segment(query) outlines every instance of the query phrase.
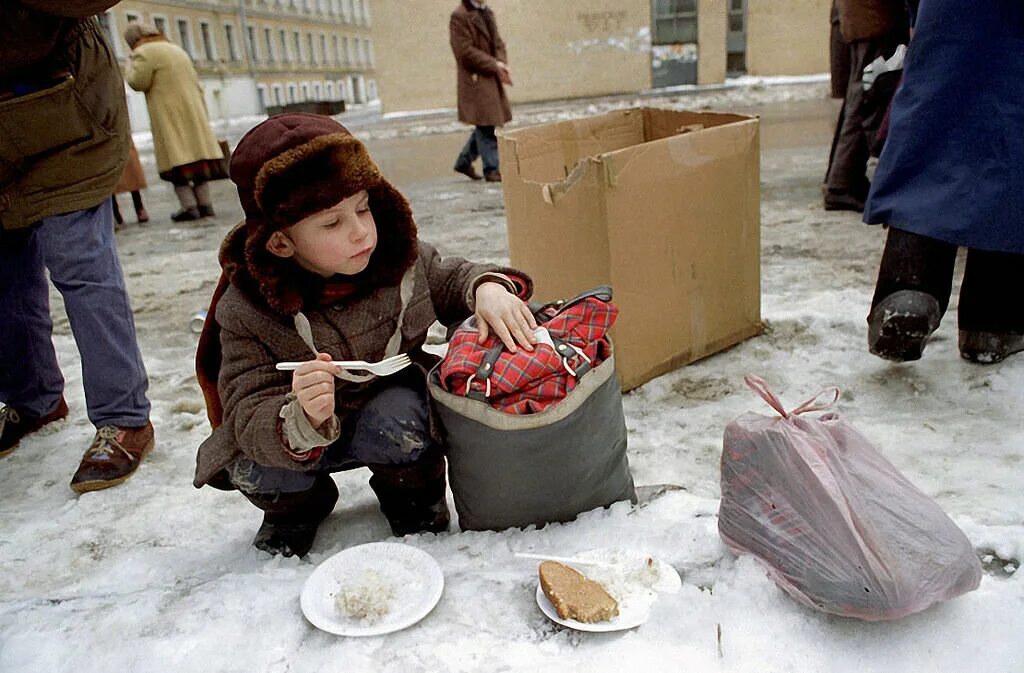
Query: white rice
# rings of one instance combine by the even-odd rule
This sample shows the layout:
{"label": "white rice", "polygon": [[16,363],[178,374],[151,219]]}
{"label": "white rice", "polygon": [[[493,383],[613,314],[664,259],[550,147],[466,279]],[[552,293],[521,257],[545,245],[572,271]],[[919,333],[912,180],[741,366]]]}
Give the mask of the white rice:
{"label": "white rice", "polygon": [[395,587],[387,581],[374,569],[367,569],[360,578],[347,583],[340,588],[335,599],[338,610],[352,619],[368,623],[376,622],[391,611],[392,603],[395,596]]}

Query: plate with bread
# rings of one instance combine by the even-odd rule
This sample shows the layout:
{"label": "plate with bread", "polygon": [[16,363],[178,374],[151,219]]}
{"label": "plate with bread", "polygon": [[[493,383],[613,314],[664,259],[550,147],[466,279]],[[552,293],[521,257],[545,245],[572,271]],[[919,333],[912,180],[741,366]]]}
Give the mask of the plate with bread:
{"label": "plate with bread", "polygon": [[681,586],[679,575],[670,565],[648,556],[617,550],[596,550],[570,558],[542,560],[538,568],[537,603],[543,613],[554,622],[580,631],[603,632],[630,629],[645,623],[649,618],[652,607],[661,593],[676,593]]}
{"label": "plate with bread", "polygon": [[426,552],[410,545],[387,542],[376,542],[350,547],[328,558],[317,567],[306,581],[300,597],[302,611],[309,622],[324,631],[345,636],[374,636],[398,631],[414,624],[430,613],[442,595],[444,582],[442,570],[436,560]]}

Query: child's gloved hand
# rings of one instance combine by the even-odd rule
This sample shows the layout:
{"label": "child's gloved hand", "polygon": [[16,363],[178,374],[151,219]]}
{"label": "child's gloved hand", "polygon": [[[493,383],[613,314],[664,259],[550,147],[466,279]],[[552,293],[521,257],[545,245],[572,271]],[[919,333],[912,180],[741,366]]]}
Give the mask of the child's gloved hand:
{"label": "child's gloved hand", "polygon": [[517,353],[517,344],[531,352],[536,341],[533,330],[537,328],[536,320],[525,303],[500,284],[491,282],[484,282],[475,290],[475,315],[480,333],[477,343],[484,343],[492,330],[512,353]]}
{"label": "child's gloved hand", "polygon": [[292,390],[313,427],[318,428],[333,415],[335,407],[335,375],[338,371],[338,367],[331,364],[332,357],[325,353],[319,353],[316,360],[305,362],[293,372]]}

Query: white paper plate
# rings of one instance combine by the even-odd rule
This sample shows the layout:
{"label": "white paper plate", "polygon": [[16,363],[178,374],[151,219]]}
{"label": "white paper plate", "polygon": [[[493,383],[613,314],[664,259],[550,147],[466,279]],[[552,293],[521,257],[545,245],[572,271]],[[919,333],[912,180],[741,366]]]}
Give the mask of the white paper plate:
{"label": "white paper plate", "polygon": [[636,627],[646,622],[650,616],[650,609],[654,600],[625,600],[619,602],[619,614],[607,621],[591,623],[586,623],[571,619],[562,619],[548,599],[538,581],[536,593],[536,601],[542,612],[550,619],[556,623],[576,630],[592,632],[608,632],[628,629]]}
{"label": "white paper plate", "polygon": [[[436,560],[426,552],[406,544],[375,542],[348,548],[328,558],[317,567],[306,581],[300,597],[301,608],[308,621],[318,628],[334,634],[348,636],[376,636],[404,629],[419,621],[431,611],[441,597],[444,582],[442,570]],[[376,619],[355,619],[337,605],[337,595],[347,587],[357,587],[366,583],[369,577],[373,577],[391,592],[391,598],[387,600],[388,612]]]}

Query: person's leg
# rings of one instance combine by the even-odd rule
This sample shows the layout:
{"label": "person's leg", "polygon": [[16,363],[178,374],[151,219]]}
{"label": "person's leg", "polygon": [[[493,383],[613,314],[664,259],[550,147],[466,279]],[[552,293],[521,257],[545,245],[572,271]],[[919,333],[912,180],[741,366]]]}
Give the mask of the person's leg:
{"label": "person's leg", "polygon": [[885,245],[868,320],[869,351],[883,358],[898,361],[916,360],[920,358],[928,337],[935,331],[948,305],[957,250],[956,245],[890,227]]}
{"label": "person's leg", "polygon": [[110,205],[106,201],[96,208],[45,218],[37,230],[42,257],[55,286],[63,296],[68,317],[82,361],[83,381],[90,421],[96,426],[141,427],[149,421],[150,404],[146,396],[148,381],[137,341],[135,325],[112,232]]}
{"label": "person's leg", "polygon": [[110,196],[110,198],[113,214],[114,221],[116,226],[119,226],[123,224],[123,218],[120,211],[119,206],[117,199],[116,194]]}
{"label": "person's leg", "polygon": [[847,210],[862,211],[870,187],[866,175],[866,168],[869,155],[869,145],[864,131],[862,110],[864,94],[862,80],[863,68],[871,61],[867,58],[875,53],[868,41],[858,41],[849,44],[851,68],[847,90],[833,143],[833,149],[826,178],[826,191],[824,199],[825,210]]}
{"label": "person's leg", "polygon": [[1014,353],[1024,351],[1024,254],[985,251],[969,248],[958,303],[959,346],[962,358],[985,364],[999,362]]}
{"label": "person's leg", "polygon": [[378,498],[382,510],[396,536],[422,532],[442,532],[447,530],[450,519],[446,501],[445,465],[441,448],[430,436],[426,392],[397,384],[383,390],[362,408],[351,424],[348,452],[351,457],[368,466],[372,473],[370,484]]}
{"label": "person's leg", "polygon": [[188,181],[177,180],[172,183],[180,205],[180,210],[170,216],[173,221],[192,221],[200,218],[197,199],[193,188]]}
{"label": "person's leg", "polygon": [[203,181],[198,181],[194,183],[194,192],[197,203],[200,216],[205,217],[211,217],[216,215],[212,205],[209,182]]}
{"label": "person's leg", "polygon": [[453,167],[455,171],[461,173],[474,180],[478,180],[482,177],[474,170],[473,163],[479,155],[479,150],[477,145],[476,134],[474,130],[460,152]]}
{"label": "person's leg", "polygon": [[497,141],[494,126],[477,126],[475,132],[477,146],[482,160],[484,176],[488,181],[500,181],[501,177],[499,169],[499,158]]}
{"label": "person's leg", "polygon": [[7,455],[16,447],[21,438],[48,423],[66,416],[68,412],[63,396],[64,381],[51,340],[52,330],[48,299],[48,288],[43,261],[34,229],[12,232],[0,231],[0,403],[5,406],[0,407],[0,456]]}
{"label": "person's leg", "polygon": [[149,218],[148,214],[144,206],[140,190],[131,191],[132,200],[138,223],[143,223],[148,222]]}
{"label": "person's leg", "polygon": [[263,521],[252,542],[255,547],[270,554],[281,554],[285,556],[305,556],[312,547],[319,525],[332,511],[339,495],[333,480],[327,473],[310,473],[261,466],[242,456],[226,467],[229,481],[255,506],[264,512]]}

